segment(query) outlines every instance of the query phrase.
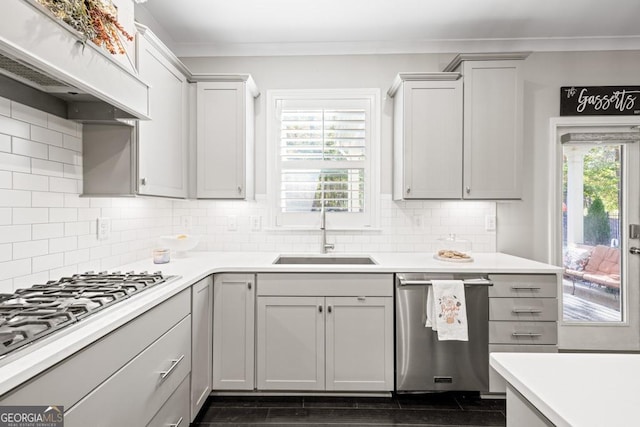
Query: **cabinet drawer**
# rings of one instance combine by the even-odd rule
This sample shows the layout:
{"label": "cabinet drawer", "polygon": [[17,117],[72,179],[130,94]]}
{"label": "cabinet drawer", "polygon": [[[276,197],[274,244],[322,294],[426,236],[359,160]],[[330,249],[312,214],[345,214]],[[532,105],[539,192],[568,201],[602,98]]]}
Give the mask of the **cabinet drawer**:
{"label": "cabinet drawer", "polygon": [[[108,426],[121,425],[144,426],[169,398],[190,372],[191,355],[190,340],[190,315],[178,324],[72,408],[65,413],[65,425],[69,427],[78,426]],[[110,409],[105,413],[105,407]]]}
{"label": "cabinet drawer", "polygon": [[558,316],[557,311],[557,299],[553,298],[491,298],[489,301],[489,320],[531,321],[556,321]]}
{"label": "cabinet drawer", "polygon": [[[2,405],[48,405],[53,401],[66,408],[70,408],[174,326],[190,312],[190,290],[185,290],[124,325],[40,375],[1,399]],[[59,384],[67,384],[62,389]]]}
{"label": "cabinet drawer", "polygon": [[190,376],[187,375],[178,388],[157,413],[146,427],[189,427],[189,422],[190,405],[189,392]]}
{"label": "cabinet drawer", "polygon": [[489,321],[489,343],[494,344],[557,344],[557,322],[529,322]]}
{"label": "cabinet drawer", "polygon": [[489,288],[489,297],[537,297],[556,298],[558,290],[557,275],[489,275],[490,280],[495,284]]}
{"label": "cabinet drawer", "polygon": [[257,275],[257,296],[264,296],[385,296],[393,296],[394,284],[392,274],[377,274],[355,273],[350,274],[326,273],[266,273]]}

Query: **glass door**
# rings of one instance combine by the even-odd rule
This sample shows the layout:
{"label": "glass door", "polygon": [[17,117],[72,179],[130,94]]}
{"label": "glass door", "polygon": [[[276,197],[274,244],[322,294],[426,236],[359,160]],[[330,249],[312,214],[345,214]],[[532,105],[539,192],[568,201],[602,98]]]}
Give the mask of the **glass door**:
{"label": "glass door", "polygon": [[640,292],[639,273],[640,257],[629,253],[640,244],[638,237],[629,235],[630,224],[640,224],[639,194],[640,166],[639,132],[631,127],[601,127],[578,126],[559,128],[558,141],[561,147],[561,179],[559,183],[561,192],[560,217],[561,231],[558,235],[563,269],[559,333],[559,347],[566,350],[640,350]]}

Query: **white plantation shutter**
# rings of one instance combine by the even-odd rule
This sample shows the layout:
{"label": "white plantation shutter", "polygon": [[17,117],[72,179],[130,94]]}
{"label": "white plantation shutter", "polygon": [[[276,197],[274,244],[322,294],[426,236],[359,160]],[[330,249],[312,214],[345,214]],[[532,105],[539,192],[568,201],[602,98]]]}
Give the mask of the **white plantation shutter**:
{"label": "white plantation shutter", "polygon": [[319,217],[319,213],[323,204],[327,213],[328,224],[343,227],[371,227],[372,157],[372,103],[370,99],[284,99],[278,101],[275,113],[276,131],[275,144],[276,182],[275,190],[277,194],[275,204],[276,226],[296,226],[314,225]]}

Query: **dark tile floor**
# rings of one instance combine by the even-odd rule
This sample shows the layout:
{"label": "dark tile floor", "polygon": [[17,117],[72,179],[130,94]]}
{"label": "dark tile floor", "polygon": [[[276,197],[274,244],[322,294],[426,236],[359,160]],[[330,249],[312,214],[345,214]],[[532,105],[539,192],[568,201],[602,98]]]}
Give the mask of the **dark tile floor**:
{"label": "dark tile floor", "polygon": [[400,395],[387,398],[363,397],[228,397],[214,396],[210,398],[193,425],[202,427],[221,426],[301,426],[305,427],[326,426],[348,426],[352,427],[367,426],[506,426],[506,410],[505,399],[482,399],[476,394],[448,393],[419,395]]}

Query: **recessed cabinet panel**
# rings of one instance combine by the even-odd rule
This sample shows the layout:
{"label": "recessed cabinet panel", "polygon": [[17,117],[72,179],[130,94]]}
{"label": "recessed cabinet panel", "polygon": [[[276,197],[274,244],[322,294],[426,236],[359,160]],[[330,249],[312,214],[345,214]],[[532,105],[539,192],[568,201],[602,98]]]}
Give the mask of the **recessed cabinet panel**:
{"label": "recessed cabinet panel", "polygon": [[197,83],[197,198],[253,199],[254,137],[253,131],[254,99],[258,92],[252,89],[254,83],[250,79],[246,81],[210,81]]}
{"label": "recessed cabinet panel", "polygon": [[464,198],[475,199],[521,199],[522,139],[522,85],[520,73],[521,61],[464,61],[462,67],[464,87]]}
{"label": "recessed cabinet panel", "polygon": [[393,390],[393,300],[389,297],[327,297],[326,334],[326,389],[346,391],[380,391]]}
{"label": "recessed cabinet panel", "polygon": [[325,390],[324,330],[325,314],[323,297],[259,297],[258,302],[257,366],[258,390]]}
{"label": "recessed cabinet panel", "polygon": [[404,159],[405,199],[435,199],[460,198],[460,191],[462,184],[462,121],[462,93],[460,80],[450,82],[407,82],[404,89],[405,105],[405,150]]}
{"label": "recessed cabinet panel", "polygon": [[254,390],[254,338],[255,288],[254,275],[246,274],[216,274],[214,280],[214,291],[213,374],[213,390]]}
{"label": "recessed cabinet panel", "polygon": [[188,127],[188,84],[184,75],[178,70],[157,50],[144,39],[139,37],[138,56],[140,77],[150,85],[149,104],[151,120],[138,122],[139,177],[140,181],[139,194],[175,197],[187,197],[187,176],[186,171]]}
{"label": "recessed cabinet panel", "polygon": [[213,327],[212,318],[213,288],[211,275],[193,285],[191,289],[192,293],[192,368],[191,391],[191,416],[190,420],[192,421],[204,404],[212,389],[212,343]]}

